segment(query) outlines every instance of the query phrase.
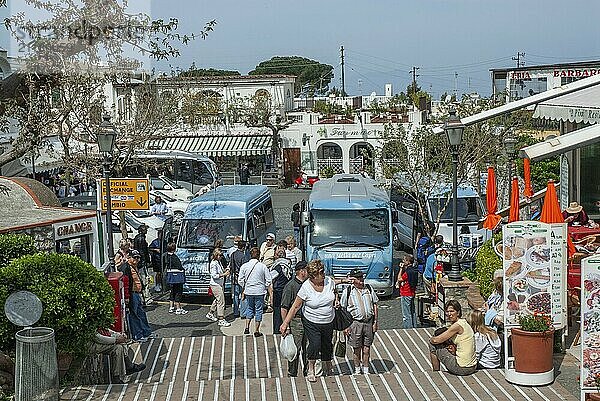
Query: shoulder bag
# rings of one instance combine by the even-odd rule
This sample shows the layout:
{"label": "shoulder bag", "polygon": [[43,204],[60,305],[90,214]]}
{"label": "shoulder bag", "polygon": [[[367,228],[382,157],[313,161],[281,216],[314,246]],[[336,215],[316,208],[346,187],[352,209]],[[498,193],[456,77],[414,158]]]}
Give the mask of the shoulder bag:
{"label": "shoulder bag", "polygon": [[244,285],[242,288],[241,297],[240,295],[241,300],[244,300],[245,298],[245,292],[244,292],[246,284],[248,279],[252,273],[255,267],[258,262],[257,260],[253,266],[249,273],[248,274],[245,279]]}
{"label": "shoulder bag", "polygon": [[335,310],[335,316],[333,322],[334,330],[338,331],[342,331],[348,328],[352,324],[353,320],[352,315],[348,312],[346,308],[338,307]]}

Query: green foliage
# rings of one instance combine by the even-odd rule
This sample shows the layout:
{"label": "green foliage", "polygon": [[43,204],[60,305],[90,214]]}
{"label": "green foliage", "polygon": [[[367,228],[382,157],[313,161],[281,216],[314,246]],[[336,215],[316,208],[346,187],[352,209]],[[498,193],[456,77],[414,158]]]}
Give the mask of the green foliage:
{"label": "green foliage", "polygon": [[549,317],[540,315],[520,314],[518,320],[522,330],[530,332],[544,332],[548,331],[552,329],[551,321]]}
{"label": "green foliage", "polygon": [[326,178],[332,178],[335,173],[334,169],[331,167],[326,167],[320,170],[320,176]]}
{"label": "green foliage", "polygon": [[[560,160],[558,156],[530,163],[532,186],[535,193],[547,187],[548,180],[559,181],[560,167]],[[518,136],[517,149],[518,149],[541,142],[543,141],[526,134]],[[523,159],[519,158],[516,161],[517,168],[520,176],[524,176]]]}
{"label": "green foliage", "polygon": [[333,67],[307,58],[296,56],[275,56],[269,60],[259,63],[254,70],[249,72],[249,75],[261,75],[278,74],[293,75],[297,77],[295,85],[295,93],[299,93],[304,89],[308,89],[309,94],[313,94],[317,91],[322,91],[323,88],[327,88],[333,77]]}
{"label": "green foliage", "polygon": [[[481,294],[486,298],[490,295],[494,288],[493,279],[493,274],[495,270],[502,269],[502,260],[495,252],[493,248],[493,241],[488,239],[480,248],[476,255],[475,262],[476,262],[475,271],[475,276],[469,277],[472,281],[476,281],[479,283]],[[493,238],[495,242],[500,242],[502,239],[502,233],[500,232],[495,234]]]}
{"label": "green foliage", "polygon": [[[0,269],[0,305],[4,303],[9,294],[21,290],[30,291],[39,297],[43,305],[43,315],[36,325],[54,328],[58,351],[80,356],[86,353],[98,327],[109,327],[113,322],[114,294],[105,277],[91,265],[74,256],[62,254],[39,254],[22,256]],[[13,325],[3,315],[0,321],[0,349],[11,351],[14,347],[14,335],[20,328]]]}
{"label": "green foliage", "polygon": [[0,234],[0,268],[4,267],[12,260],[21,257],[21,256],[33,254],[37,252],[33,240],[30,236],[26,235],[4,234]]}
{"label": "green foliage", "polygon": [[240,72],[235,70],[223,70],[210,68],[208,69],[197,68],[193,62],[189,69],[180,73],[179,76],[184,77],[204,77],[208,76],[211,77],[234,76],[241,76]]}

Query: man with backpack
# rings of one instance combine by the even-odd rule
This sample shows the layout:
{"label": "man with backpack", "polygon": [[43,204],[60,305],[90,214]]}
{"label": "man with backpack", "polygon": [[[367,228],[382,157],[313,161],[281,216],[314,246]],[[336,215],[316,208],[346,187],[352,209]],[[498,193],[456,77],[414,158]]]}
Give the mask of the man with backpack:
{"label": "man with backpack", "polygon": [[359,269],[353,269],[348,276],[353,279],[353,284],[345,289],[342,294],[340,302],[341,307],[346,308],[353,318],[353,322],[349,328],[345,330],[345,334],[348,335],[348,344],[354,349],[354,374],[369,374],[369,368],[370,348],[374,338],[374,334],[377,330],[378,307],[377,306],[378,298],[370,285],[364,283],[364,273]]}
{"label": "man with backpack", "polygon": [[417,324],[415,304],[415,295],[418,282],[418,272],[414,265],[414,257],[411,255],[404,256],[398,277],[397,284],[400,293],[403,325],[403,329],[411,328],[415,328]]}

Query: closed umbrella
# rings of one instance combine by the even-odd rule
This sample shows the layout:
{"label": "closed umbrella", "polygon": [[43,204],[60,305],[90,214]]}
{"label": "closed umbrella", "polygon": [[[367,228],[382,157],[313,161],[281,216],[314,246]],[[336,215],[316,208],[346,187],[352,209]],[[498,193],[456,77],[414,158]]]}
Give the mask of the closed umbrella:
{"label": "closed umbrella", "polygon": [[497,213],[498,206],[497,197],[497,191],[495,175],[494,169],[491,165],[488,169],[488,174],[486,188],[486,204],[488,213],[483,224],[484,228],[491,230],[495,229],[501,219],[501,218]]}
{"label": "closed umbrella", "polygon": [[[549,180],[540,217],[540,221],[546,223],[564,223],[564,219],[560,207],[555,187],[553,180]],[[570,257],[576,252],[575,247],[569,235],[567,235],[568,256]]]}
{"label": "closed umbrella", "polygon": [[508,223],[520,220],[519,219],[519,193],[518,180],[515,176],[512,180],[512,184],[510,201],[510,205],[509,218]]}
{"label": "closed umbrella", "polygon": [[524,164],[524,177],[525,185],[523,193],[524,196],[529,198],[529,197],[533,196],[533,191],[531,183],[530,161],[528,158],[525,158],[523,162]]}

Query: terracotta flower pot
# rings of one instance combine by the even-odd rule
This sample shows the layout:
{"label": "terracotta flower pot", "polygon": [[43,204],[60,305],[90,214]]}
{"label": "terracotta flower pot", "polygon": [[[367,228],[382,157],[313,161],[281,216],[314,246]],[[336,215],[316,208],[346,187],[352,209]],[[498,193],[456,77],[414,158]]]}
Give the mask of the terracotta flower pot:
{"label": "terracotta flower pot", "polygon": [[511,331],[515,370],[521,373],[542,373],[550,371],[553,367],[553,356],[554,330],[543,332],[531,332],[516,328],[512,328]]}
{"label": "terracotta flower pot", "polygon": [[585,400],[588,401],[600,401],[600,393],[588,393],[587,395],[586,393]]}

